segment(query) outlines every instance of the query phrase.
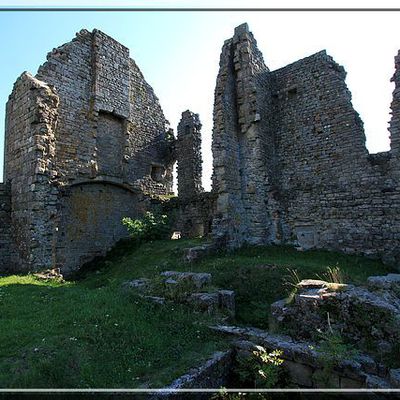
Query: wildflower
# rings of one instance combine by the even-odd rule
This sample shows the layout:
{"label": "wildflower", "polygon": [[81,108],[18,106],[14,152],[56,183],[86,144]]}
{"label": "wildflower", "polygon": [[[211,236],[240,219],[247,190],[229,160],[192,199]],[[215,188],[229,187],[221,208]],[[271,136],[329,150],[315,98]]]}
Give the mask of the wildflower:
{"label": "wildflower", "polygon": [[267,378],[267,376],[263,370],[258,370],[258,374],[264,378]]}

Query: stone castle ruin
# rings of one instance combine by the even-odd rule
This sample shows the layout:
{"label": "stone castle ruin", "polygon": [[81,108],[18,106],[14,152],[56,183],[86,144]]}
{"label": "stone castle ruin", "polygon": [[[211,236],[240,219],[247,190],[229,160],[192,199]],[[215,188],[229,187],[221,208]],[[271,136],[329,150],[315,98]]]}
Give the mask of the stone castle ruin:
{"label": "stone castle ruin", "polygon": [[213,187],[211,192],[204,192],[201,182],[201,123],[198,115],[188,111],[183,112],[176,140],[154,93],[124,46],[100,31],[80,31],[72,41],[52,51],[35,77],[25,71],[17,80],[7,103],[4,183],[0,184],[0,271],[18,271],[57,267],[68,273],[106,251],[127,234],[120,220],[125,216],[138,217],[151,207],[155,197],[172,193],[172,167],[177,160],[179,197],[167,206],[174,210],[176,228],[185,236],[211,235],[215,242],[233,248],[245,244],[294,244],[306,249],[315,247],[376,256],[392,263],[400,262],[400,53],[396,58],[395,87],[390,125],[391,151],[370,155],[366,148],[362,121],[352,107],[350,93],[345,85],[345,70],[323,51],[274,71],[268,69],[246,23],[235,29],[234,36],[223,44],[215,92],[213,142]]}
{"label": "stone castle ruin", "polygon": [[316,247],[379,256],[390,262],[400,262],[400,158],[400,52],[396,59],[396,71],[393,78],[396,86],[391,107],[393,116],[390,123],[391,151],[370,155],[365,146],[365,136],[361,119],[351,105],[351,95],[345,83],[346,72],[324,50],[272,72],[268,69],[252,35],[245,24],[236,28],[233,38],[224,43],[215,93],[213,147],[214,166],[213,187],[218,196],[214,224],[214,234],[225,236],[229,245],[236,246],[246,242],[254,244],[271,243],[297,243],[304,248]]}

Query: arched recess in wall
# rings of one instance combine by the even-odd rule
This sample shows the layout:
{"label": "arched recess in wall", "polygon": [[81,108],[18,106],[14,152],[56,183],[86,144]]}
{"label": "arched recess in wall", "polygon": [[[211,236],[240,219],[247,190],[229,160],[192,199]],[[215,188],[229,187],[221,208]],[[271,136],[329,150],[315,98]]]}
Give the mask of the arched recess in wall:
{"label": "arched recess in wall", "polygon": [[139,207],[139,194],[127,187],[113,182],[101,181],[91,181],[72,185],[66,189],[60,199],[59,206],[59,219],[57,235],[56,263],[65,275],[72,272],[95,257],[103,255],[120,239],[127,237],[127,232],[121,221],[125,216],[136,217],[141,213]]}

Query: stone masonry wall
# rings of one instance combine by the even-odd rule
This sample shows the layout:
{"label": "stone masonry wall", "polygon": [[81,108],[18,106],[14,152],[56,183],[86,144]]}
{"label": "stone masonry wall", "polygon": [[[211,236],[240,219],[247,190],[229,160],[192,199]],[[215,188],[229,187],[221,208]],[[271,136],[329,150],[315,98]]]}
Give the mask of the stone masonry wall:
{"label": "stone masonry wall", "polygon": [[258,49],[254,37],[248,30],[247,23],[235,29],[235,34],[232,39],[225,41],[221,54],[219,74],[215,91],[213,142],[213,189],[218,193],[217,208],[214,231],[216,237],[228,235],[228,244],[234,246],[239,245],[245,241],[255,244],[266,242],[269,235],[269,222],[265,209],[266,187],[268,183],[266,175],[271,151],[265,144],[269,137],[268,124],[260,126],[259,122],[268,108],[268,102],[263,91],[268,84],[265,77],[268,70],[264,63],[262,55]]}
{"label": "stone masonry wall", "polygon": [[170,217],[171,221],[172,230],[181,232],[182,238],[210,236],[212,231],[212,224],[216,209],[216,195],[211,192],[203,192],[189,199],[175,198],[163,205],[163,212],[167,213]]}
{"label": "stone masonry wall", "polygon": [[[37,77],[55,86],[60,97],[59,123],[56,134],[57,140],[57,168],[59,172],[59,181],[66,185],[77,180],[98,178],[102,180],[109,176],[121,183],[125,183],[150,193],[166,194],[172,186],[172,177],[165,172],[173,167],[167,159],[169,148],[166,138],[166,121],[157,98],[133,60],[130,59],[128,49],[101,31],[95,30],[91,32],[82,29],[72,41],[59,47],[48,54],[46,63],[39,68]],[[151,172],[154,165],[162,168],[164,172],[160,181],[153,181]],[[114,158],[114,167],[102,169],[107,157]],[[112,123],[111,131],[115,132],[112,138],[107,139],[104,130],[108,131]]]}
{"label": "stone masonry wall", "polygon": [[[173,155],[167,133],[168,125],[157,98],[133,60],[129,59],[129,50],[102,32],[81,30],[72,41],[59,47],[48,54],[46,63],[39,68],[36,78],[25,73],[17,80],[7,106],[5,166],[5,180],[11,184],[11,236],[16,249],[15,266],[17,270],[42,268],[56,265],[68,272],[79,267],[80,263],[97,254],[101,254],[123,236],[120,219],[124,216],[136,216],[143,211],[137,199],[140,194],[156,195],[170,193],[172,186]],[[80,225],[84,231],[79,241],[66,234],[66,225],[75,226]],[[77,191],[83,203],[82,212],[88,211],[82,219],[75,211]],[[96,229],[102,221],[108,228],[107,232]],[[108,213],[99,218],[100,209]],[[92,211],[85,209],[84,204],[91,205]],[[89,182],[102,186],[89,186]],[[97,193],[97,203],[93,193]]]}
{"label": "stone masonry wall", "polygon": [[253,37],[245,24],[236,29],[233,38],[226,41],[222,49],[220,67],[215,94],[213,142],[214,169],[213,188],[217,194],[217,213],[213,233],[216,238],[225,237],[228,245],[234,247],[244,243],[296,243],[304,248],[318,247],[382,257],[391,262],[400,262],[400,223],[399,214],[400,200],[398,155],[399,127],[399,56],[396,57],[396,72],[393,78],[396,85],[392,104],[391,139],[391,152],[368,155],[362,121],[352,106],[350,93],[345,83],[345,70],[323,51],[272,72],[264,64]]}
{"label": "stone masonry wall", "polygon": [[11,238],[15,252],[13,263],[17,269],[26,270],[51,266],[52,262],[53,234],[55,230],[56,204],[56,191],[52,183],[55,174],[54,155],[55,155],[54,134],[57,122],[59,99],[54,89],[33,77],[28,73],[23,73],[16,82],[7,104],[6,115],[5,177],[6,182],[10,184],[11,202]]}
{"label": "stone masonry wall", "polygon": [[393,99],[391,104],[392,116],[389,128],[391,144],[391,160],[390,158],[392,172],[395,176],[398,182],[400,179],[400,165],[399,161],[400,155],[400,49],[395,58],[395,72],[391,80],[391,81],[395,83],[395,88],[393,92]]}
{"label": "stone masonry wall", "polygon": [[172,186],[173,178],[172,173],[173,169],[174,159],[171,148],[171,143],[167,134],[169,130],[168,122],[165,118],[157,97],[156,97],[152,88],[145,80],[142,73],[134,61],[130,59],[130,93],[131,117],[127,124],[128,136],[124,159],[125,163],[124,166],[128,180],[135,180],[135,186],[150,194],[167,194],[172,192]]}
{"label": "stone masonry wall", "polygon": [[7,271],[12,269],[12,256],[11,231],[11,216],[10,212],[11,207],[10,200],[11,200],[10,191],[6,184],[0,182],[0,261],[0,271]]}
{"label": "stone masonry wall", "polygon": [[105,255],[115,242],[128,236],[126,228],[120,223],[115,223],[128,215],[134,218],[139,217],[144,211],[144,204],[140,204],[141,195],[122,187],[99,182],[82,184],[66,188],[60,201],[60,211],[61,219],[57,236],[57,266],[62,268],[64,275],[72,272],[81,265],[97,256]]}
{"label": "stone masonry wall", "polygon": [[303,247],[324,247],[354,253],[376,254],[390,258],[399,258],[400,222],[399,216],[400,198],[399,182],[394,172],[395,165],[390,164],[391,152],[369,155],[365,145],[365,138],[362,121],[352,106],[350,93],[346,86],[344,69],[337,64],[323,51],[272,73],[275,90],[274,122],[276,135],[278,164],[279,198],[282,214],[281,221],[284,240],[289,242],[296,238]]}
{"label": "stone masonry wall", "polygon": [[201,145],[201,123],[198,115],[188,110],[182,113],[182,117],[178,127],[178,131],[176,147],[176,156],[178,164],[177,170],[178,174],[178,192],[180,199],[189,199],[203,192],[202,183],[202,168]]}

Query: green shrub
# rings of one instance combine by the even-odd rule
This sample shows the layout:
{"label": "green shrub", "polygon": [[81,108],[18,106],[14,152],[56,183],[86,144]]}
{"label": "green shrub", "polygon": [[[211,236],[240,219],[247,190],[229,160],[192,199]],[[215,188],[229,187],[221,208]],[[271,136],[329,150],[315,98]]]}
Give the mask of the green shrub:
{"label": "green shrub", "polygon": [[256,350],[252,351],[251,356],[238,356],[237,360],[238,365],[235,369],[235,371],[238,376],[240,381],[244,384],[251,383],[256,388],[261,388],[266,389],[276,387],[276,386],[282,378],[282,370],[280,367],[284,360],[280,357],[284,354],[281,350],[277,349],[269,353],[261,346],[255,345]]}
{"label": "green shrub", "polygon": [[154,240],[163,239],[167,238],[168,232],[169,232],[168,219],[167,215],[161,214],[154,214],[148,211],[144,215],[142,219],[133,219],[129,217],[124,217],[122,220],[123,225],[126,226],[130,236],[135,242],[139,243]]}

